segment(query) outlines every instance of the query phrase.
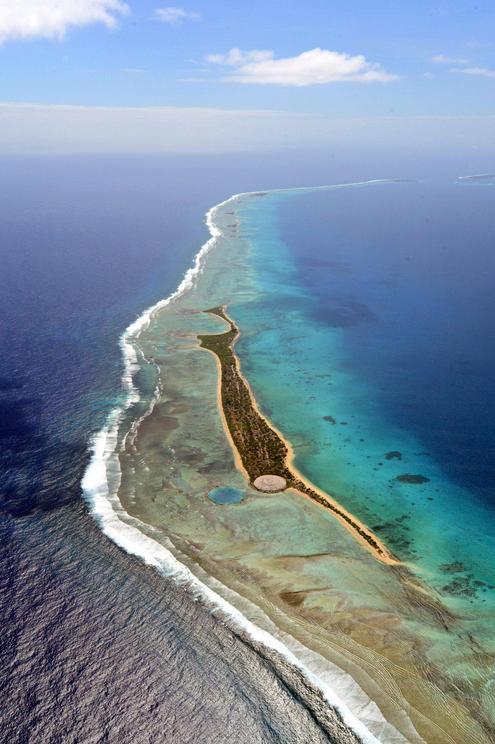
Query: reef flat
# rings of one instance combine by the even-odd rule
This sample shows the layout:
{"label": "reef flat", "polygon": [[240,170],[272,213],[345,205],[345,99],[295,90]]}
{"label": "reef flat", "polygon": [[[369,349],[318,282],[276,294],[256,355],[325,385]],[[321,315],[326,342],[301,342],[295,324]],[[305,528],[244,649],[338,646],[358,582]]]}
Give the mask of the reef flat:
{"label": "reef flat", "polygon": [[230,441],[239,456],[243,471],[253,487],[263,490],[258,484],[271,477],[282,485],[308,497],[333,513],[356,538],[367,546],[379,560],[389,564],[398,563],[395,558],[375,535],[329,496],[305,480],[291,464],[292,454],[290,446],[260,412],[252,393],[240,369],[239,361],[234,351],[234,345],[239,336],[239,330],[227,313],[224,305],[204,311],[220,318],[229,325],[229,330],[220,334],[199,335],[200,346],[214,354],[218,360],[220,371],[220,402]]}
{"label": "reef flat", "polygon": [[[379,185],[314,193],[241,195],[212,210],[207,220],[212,236],[183,285],[188,288],[157,309],[135,343],[140,369],[134,377],[143,398],[123,423],[118,468],[107,470],[126,516],[173,556],[163,569],[190,590],[183,566],[197,578],[193,584],[207,606],[227,623],[253,623],[242,635],[265,654],[257,631],[268,633],[268,649],[282,642],[282,655],[273,662],[282,669],[290,653],[303,664],[319,685],[311,694],[311,709],[322,707],[318,689],[337,710],[347,710],[376,740],[389,744],[434,742],[440,744],[482,744],[494,740],[493,672],[494,662],[492,591],[489,532],[483,529],[483,549],[472,525],[475,501],[466,512],[454,508],[456,492],[436,466],[429,447],[396,426],[390,430],[368,378],[356,378],[342,347],[345,336],[360,329],[360,345],[373,333],[368,314],[359,306],[345,304],[330,318],[345,327],[326,326],[319,314],[328,307],[303,285],[304,273],[293,261],[292,246],[297,224],[282,238],[280,221],[288,211],[301,218],[303,264],[316,277],[322,276],[328,257],[333,299],[351,279],[342,269],[354,242],[332,240],[331,262],[321,223],[322,210],[333,210],[332,225],[341,214],[354,216],[354,204],[374,204],[368,225],[371,231],[378,211],[407,197],[397,185]],[[310,488],[334,498],[336,506],[366,524],[401,562],[389,565],[337,514],[284,480],[284,490],[268,491],[259,476],[283,477],[270,455],[252,474],[241,440],[235,445],[222,399],[222,368],[218,353],[235,365],[231,372],[250,413],[244,423],[262,426],[254,413],[267,424],[266,433],[283,454],[279,465]],[[231,605],[227,615],[204,592],[211,590]],[[355,258],[359,271],[368,256],[368,247]],[[400,286],[401,296],[412,278],[408,272]],[[319,258],[318,240],[326,243]]]}

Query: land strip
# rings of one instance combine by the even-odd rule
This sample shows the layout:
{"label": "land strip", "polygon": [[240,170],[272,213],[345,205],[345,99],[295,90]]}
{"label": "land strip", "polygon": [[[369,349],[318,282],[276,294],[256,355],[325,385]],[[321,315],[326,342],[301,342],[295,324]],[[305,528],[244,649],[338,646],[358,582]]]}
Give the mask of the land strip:
{"label": "land strip", "polygon": [[355,538],[369,549],[377,559],[386,564],[398,564],[397,560],[377,536],[329,495],[309,482],[293,465],[293,452],[292,447],[259,410],[255,399],[241,371],[238,358],[234,351],[234,345],[239,336],[239,330],[227,313],[224,305],[204,311],[220,318],[228,324],[229,330],[219,334],[198,335],[200,346],[215,355],[219,369],[219,402],[227,435],[236,455],[236,463],[252,486],[256,488],[255,482],[265,476],[277,476],[285,481],[286,487],[314,501],[331,512],[351,533]]}

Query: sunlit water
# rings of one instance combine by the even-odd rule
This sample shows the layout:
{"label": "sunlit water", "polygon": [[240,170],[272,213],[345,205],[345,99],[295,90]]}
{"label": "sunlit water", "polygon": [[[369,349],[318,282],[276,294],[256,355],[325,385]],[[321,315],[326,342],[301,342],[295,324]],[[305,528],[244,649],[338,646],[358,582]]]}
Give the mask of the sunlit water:
{"label": "sunlit water", "polygon": [[[213,215],[222,234],[205,257],[203,268],[193,287],[154,316],[137,341],[142,354],[141,403],[129,411],[120,431],[125,432],[136,415],[145,413],[158,383],[158,401],[124,443],[120,500],[128,512],[156,529],[151,534],[202,580],[289,647],[335,693],[368,730],[383,741],[489,741],[493,703],[493,539],[490,528],[494,474],[490,423],[493,415],[493,341],[489,332],[493,282],[493,190],[489,184],[376,183],[342,189],[260,193],[230,201]],[[243,369],[262,408],[294,446],[299,469],[374,529],[403,563],[401,571],[381,565],[320,507],[289,493],[267,497],[250,489],[235,465],[217,407],[217,370],[212,356],[198,348],[196,333],[222,330],[223,324],[200,311],[224,302],[242,332],[237,348]],[[212,499],[212,493],[243,494],[243,499]]]}

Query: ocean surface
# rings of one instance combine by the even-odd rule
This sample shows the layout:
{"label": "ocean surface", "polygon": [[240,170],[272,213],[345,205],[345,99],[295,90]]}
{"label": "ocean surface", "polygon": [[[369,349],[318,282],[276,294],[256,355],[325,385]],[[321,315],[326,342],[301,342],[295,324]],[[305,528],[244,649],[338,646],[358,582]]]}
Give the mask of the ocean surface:
{"label": "ocean surface", "polygon": [[[85,488],[93,513],[107,534],[216,607],[233,627],[239,627],[297,667],[366,741],[492,741],[493,737],[494,611],[493,465],[490,423],[493,417],[493,341],[490,330],[493,277],[493,179],[432,181],[386,181],[242,194],[219,205],[207,215],[211,234],[178,292],[156,306],[129,330],[124,350],[128,363],[128,399],[98,440]],[[399,563],[385,566],[324,510],[293,493],[260,494],[244,480],[227,439],[217,402],[217,372],[213,358],[198,348],[197,333],[221,331],[222,322],[203,311],[224,303],[242,333],[235,350],[262,411],[293,446],[296,467],[316,485],[333,497],[383,539]],[[237,498],[211,498],[220,492]]]}
{"label": "ocean surface", "polygon": [[[385,182],[335,188],[258,192],[229,201],[209,213],[210,241],[203,213],[235,192],[417,173],[346,167],[277,157],[11,159],[1,165],[6,188],[1,209],[1,459],[2,698],[1,740],[16,742],[189,741],[269,742],[374,741],[488,742],[493,740],[494,604],[493,486],[494,342],[489,326],[493,314],[494,258],[493,179],[458,182],[452,173],[415,182]],[[197,332],[222,331],[221,324],[201,311],[225,302],[242,333],[235,350],[262,410],[293,445],[297,468],[373,529],[401,561],[399,570],[383,566],[324,510],[289,493],[266,496],[254,491],[239,473],[219,415],[215,361],[197,347]],[[184,275],[201,245],[194,271]]]}
{"label": "ocean surface", "polygon": [[[263,410],[297,448],[295,461],[302,472],[372,528],[450,615],[443,640],[426,619],[416,617],[414,633],[422,643],[429,681],[442,672],[470,688],[489,721],[493,713],[495,582],[493,522],[495,503],[494,413],[495,348],[491,324],[495,283],[493,191],[494,178],[475,181],[377,184],[333,191],[320,191],[249,202],[240,216],[251,232],[250,264],[256,272],[258,301],[231,305],[231,312],[245,334],[237,346],[243,367]],[[407,609],[393,602],[394,586],[390,582],[388,602],[398,618],[406,619]],[[474,740],[474,734],[463,733],[460,740]]]}
{"label": "ocean surface", "polygon": [[[493,181],[372,184],[368,186],[274,197],[275,205],[248,207],[247,220],[257,236],[250,261],[257,274],[261,301],[241,306],[235,316],[246,333],[238,348],[248,377],[263,407],[288,438],[300,443],[295,461],[310,478],[333,494],[378,533],[398,556],[410,562],[454,604],[476,605],[479,612],[494,607],[494,539],[490,526],[495,510],[495,394],[495,339],[492,332],[495,281]],[[273,349],[282,349],[283,364],[274,371]],[[407,475],[417,476],[418,483],[400,482]]]}
{"label": "ocean surface", "polygon": [[[118,339],[127,326],[148,307],[176,289],[199,246],[209,237],[203,215],[209,207],[235,191],[259,186],[260,158],[233,156],[225,157],[124,157],[2,158],[0,222],[0,468],[1,588],[0,611],[2,620],[0,741],[8,742],[190,742],[192,732],[206,742],[293,741],[296,732],[304,742],[330,740],[299,697],[273,672],[271,663],[212,617],[209,609],[112,544],[90,517],[80,487],[91,455],[91,441],[125,394],[121,386],[122,354]],[[296,164],[289,167],[279,155],[265,163],[263,182],[293,184]]]}

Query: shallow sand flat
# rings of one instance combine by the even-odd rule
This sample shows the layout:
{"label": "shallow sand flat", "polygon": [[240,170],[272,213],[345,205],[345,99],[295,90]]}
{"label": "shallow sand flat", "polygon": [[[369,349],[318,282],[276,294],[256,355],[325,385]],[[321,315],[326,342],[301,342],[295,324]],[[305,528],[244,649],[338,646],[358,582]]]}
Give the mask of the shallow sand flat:
{"label": "shallow sand flat", "polygon": [[[128,511],[160,529],[161,534],[170,538],[181,558],[206,581],[209,574],[261,608],[278,627],[351,674],[386,717],[409,741],[482,742],[489,740],[474,717],[477,704],[477,681],[461,677],[471,650],[469,642],[459,637],[454,619],[439,614],[434,593],[421,595],[390,567],[379,564],[324,510],[291,494],[265,495],[250,489],[235,466],[234,456],[223,431],[216,398],[216,367],[213,359],[198,349],[196,333],[218,331],[218,325],[200,311],[240,294],[246,300],[257,297],[243,264],[248,248],[240,241],[224,255],[220,248],[209,257],[208,268],[196,292],[157,316],[140,341],[140,347],[160,370],[161,396],[151,415],[144,419],[121,460],[124,475],[120,496]],[[216,505],[208,497],[209,492],[218,486],[245,489],[247,498],[240,504]],[[329,663],[328,670],[337,689],[362,708],[357,692],[350,692],[348,678],[340,677]],[[375,729],[384,741],[399,741],[391,729],[375,721]],[[237,602],[261,624],[266,620],[239,598]],[[454,660],[446,671],[445,658]]]}

